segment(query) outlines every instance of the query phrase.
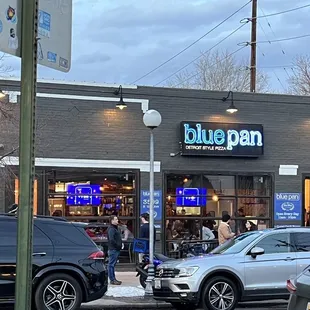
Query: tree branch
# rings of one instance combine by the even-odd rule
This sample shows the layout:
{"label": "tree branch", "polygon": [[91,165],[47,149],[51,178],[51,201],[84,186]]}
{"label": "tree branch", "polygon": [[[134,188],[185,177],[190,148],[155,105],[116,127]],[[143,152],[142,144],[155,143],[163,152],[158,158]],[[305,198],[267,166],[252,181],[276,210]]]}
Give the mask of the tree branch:
{"label": "tree branch", "polygon": [[1,161],[6,157],[11,155],[16,152],[19,148],[19,146],[18,146],[14,148],[10,151],[6,153],[0,157],[0,161]]}

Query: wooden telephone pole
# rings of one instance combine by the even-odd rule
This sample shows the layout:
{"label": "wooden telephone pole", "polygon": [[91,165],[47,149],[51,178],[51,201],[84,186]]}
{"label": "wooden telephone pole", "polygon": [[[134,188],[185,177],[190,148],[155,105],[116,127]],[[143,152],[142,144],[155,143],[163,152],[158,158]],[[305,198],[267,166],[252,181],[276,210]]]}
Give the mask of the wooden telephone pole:
{"label": "wooden telephone pole", "polygon": [[251,23],[252,21],[251,34],[251,56],[250,77],[250,92],[256,92],[256,53],[257,45],[256,47],[257,35],[257,0],[252,0],[252,16]]}

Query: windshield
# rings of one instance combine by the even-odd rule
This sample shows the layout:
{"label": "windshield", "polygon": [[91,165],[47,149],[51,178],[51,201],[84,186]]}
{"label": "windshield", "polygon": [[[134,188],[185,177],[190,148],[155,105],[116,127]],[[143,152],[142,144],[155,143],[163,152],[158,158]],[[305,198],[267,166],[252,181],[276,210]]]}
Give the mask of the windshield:
{"label": "windshield", "polygon": [[258,231],[253,231],[255,232],[248,232],[240,235],[230,240],[219,246],[212,251],[211,250],[211,254],[235,254],[240,252],[241,251],[253,241],[261,235]]}

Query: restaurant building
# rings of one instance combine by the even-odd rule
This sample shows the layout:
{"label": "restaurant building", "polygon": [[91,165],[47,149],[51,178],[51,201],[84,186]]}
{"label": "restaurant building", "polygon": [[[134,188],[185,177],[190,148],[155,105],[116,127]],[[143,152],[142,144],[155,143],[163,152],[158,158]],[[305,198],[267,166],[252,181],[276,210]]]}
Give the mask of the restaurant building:
{"label": "restaurant building", "polygon": [[[143,114],[149,109],[156,109],[162,114],[162,123],[155,131],[155,207],[158,245],[162,251],[175,251],[168,240],[183,239],[185,232],[201,238],[202,222],[214,220],[217,224],[223,214],[228,213],[234,217],[236,232],[247,221],[251,221],[258,230],[281,225],[305,225],[310,204],[310,98],[286,95],[239,93],[148,87],[122,86],[122,95],[127,107],[122,109],[116,107],[121,94],[114,95],[119,85],[84,84],[42,81],[38,84],[37,111],[37,126],[36,175],[34,193],[34,213],[45,215],[60,215],[79,221],[107,222],[109,214],[117,214],[134,236],[138,235],[140,213],[148,211],[149,187],[149,131],[143,123]],[[7,103],[2,103],[3,108],[13,114],[13,118],[1,116],[2,124],[1,139],[2,149],[0,155],[8,155],[1,159],[2,171],[0,211],[6,211],[9,205],[18,201],[18,152],[11,151],[18,146],[19,81],[1,80],[0,87],[8,96]],[[232,104],[238,110],[231,114],[226,111]]]}

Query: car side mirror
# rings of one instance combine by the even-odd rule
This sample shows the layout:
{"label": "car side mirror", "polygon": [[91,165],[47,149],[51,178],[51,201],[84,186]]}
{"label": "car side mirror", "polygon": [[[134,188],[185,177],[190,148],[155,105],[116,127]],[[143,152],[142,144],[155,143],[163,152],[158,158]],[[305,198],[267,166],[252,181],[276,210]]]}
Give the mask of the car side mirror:
{"label": "car side mirror", "polygon": [[255,258],[260,255],[263,255],[265,252],[266,251],[262,248],[258,247],[254,247],[250,252],[250,253],[253,258]]}

